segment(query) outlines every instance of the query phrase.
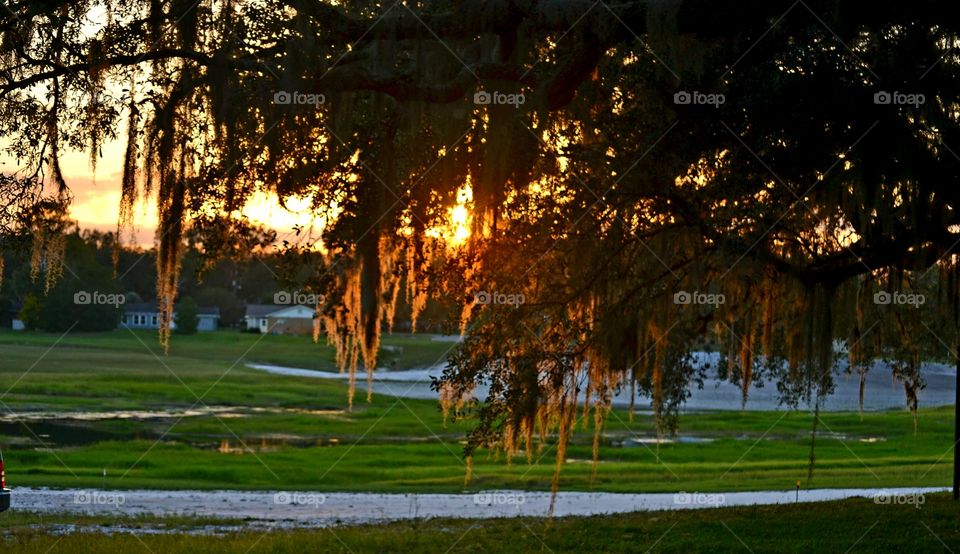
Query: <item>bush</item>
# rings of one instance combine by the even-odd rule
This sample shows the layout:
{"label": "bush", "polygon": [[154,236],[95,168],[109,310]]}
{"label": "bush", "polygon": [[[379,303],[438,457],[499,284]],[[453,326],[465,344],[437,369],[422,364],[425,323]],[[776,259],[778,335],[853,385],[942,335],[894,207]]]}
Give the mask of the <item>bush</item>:
{"label": "bush", "polygon": [[195,301],[190,297],[186,297],[177,305],[174,318],[176,326],[174,331],[176,334],[189,335],[196,334],[199,322],[198,311],[198,307]]}

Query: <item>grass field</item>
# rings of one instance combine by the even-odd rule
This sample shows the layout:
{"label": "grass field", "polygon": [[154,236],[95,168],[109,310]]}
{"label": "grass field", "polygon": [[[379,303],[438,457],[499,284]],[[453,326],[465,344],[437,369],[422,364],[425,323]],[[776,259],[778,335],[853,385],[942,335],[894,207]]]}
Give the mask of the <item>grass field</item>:
{"label": "grass field", "polygon": [[[960,529],[957,505],[945,495],[928,495],[920,508],[909,505],[879,505],[868,499],[771,507],[726,508],[547,520],[532,518],[481,520],[435,520],[312,530],[277,530],[233,532],[220,536],[145,533],[141,530],[161,526],[177,530],[222,523],[212,520],[138,518],[132,519],[94,517],[71,518],[17,514],[0,514],[6,526],[3,544],[4,552],[200,552],[510,552],[752,552],[805,553],[814,552],[954,552],[960,549]],[[86,531],[64,535],[54,531],[60,525],[75,525]],[[134,533],[115,533],[118,526]]]}
{"label": "grass field", "polygon": [[[482,451],[475,460],[474,479],[464,487],[463,439],[472,422],[445,423],[435,402],[376,395],[368,405],[359,391],[354,411],[348,411],[344,382],[272,375],[244,367],[247,361],[332,370],[333,351],[301,337],[281,337],[225,332],[174,338],[169,357],[162,354],[152,333],[118,331],[106,334],[65,336],[29,333],[0,333],[0,423],[0,440],[7,462],[8,481],[14,486],[233,489],[291,489],[337,491],[453,492],[494,488],[548,489],[556,456],[550,443],[533,454],[533,465],[522,456],[510,461]],[[592,430],[587,422],[579,426],[560,481],[563,489],[629,492],[791,489],[799,479],[805,488],[846,487],[942,486],[950,483],[953,408],[922,409],[919,434],[914,436],[912,416],[904,411],[866,413],[863,419],[852,413],[823,413],[816,449],[817,463],[813,481],[807,479],[811,414],[802,412],[708,412],[682,416],[681,433],[712,440],[708,442],[653,445],[630,443],[629,439],[654,436],[651,418],[640,415],[629,425],[627,413],[616,411],[608,418],[595,474],[591,462]],[[383,363],[401,370],[441,362],[453,344],[421,337],[397,336],[384,339]],[[179,417],[81,421],[17,419],[23,414],[44,411],[180,410],[210,406],[227,412]]]}

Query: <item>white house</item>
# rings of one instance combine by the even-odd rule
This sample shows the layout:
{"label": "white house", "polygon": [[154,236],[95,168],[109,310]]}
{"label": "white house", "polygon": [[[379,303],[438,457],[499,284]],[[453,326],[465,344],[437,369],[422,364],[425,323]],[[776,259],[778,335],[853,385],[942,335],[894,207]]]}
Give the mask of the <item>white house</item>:
{"label": "white house", "polygon": [[[157,304],[147,303],[132,303],[123,305],[123,312],[120,323],[120,328],[143,329],[158,329],[159,311]],[[220,315],[219,307],[198,307],[198,331],[215,331],[218,327]],[[171,328],[176,328],[175,319],[171,324]],[[178,306],[174,306],[175,314]]]}
{"label": "white house", "polygon": [[286,306],[274,305],[250,304],[246,306],[245,321],[245,328],[250,331],[256,330],[264,334],[312,334],[315,311],[312,307],[300,305],[290,305]]}

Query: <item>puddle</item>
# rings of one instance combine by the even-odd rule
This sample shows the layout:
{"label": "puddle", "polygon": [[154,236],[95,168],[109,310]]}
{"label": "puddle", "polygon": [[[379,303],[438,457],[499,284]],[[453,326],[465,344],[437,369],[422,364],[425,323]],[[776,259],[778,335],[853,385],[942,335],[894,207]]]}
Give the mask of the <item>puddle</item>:
{"label": "puddle", "polygon": [[680,437],[670,438],[666,437],[662,438],[652,437],[634,437],[623,440],[621,446],[626,448],[652,444],[701,444],[715,442],[713,438],[690,436],[678,436]]}
{"label": "puddle", "polygon": [[[425,383],[429,386],[432,377],[442,377],[443,368],[439,366],[434,368],[403,370],[391,370],[380,368],[374,372],[374,382],[382,382]],[[256,363],[245,363],[247,367],[278,375],[305,377],[324,379],[349,381],[349,373],[344,373],[315,370]],[[357,377],[358,383],[366,380],[366,373],[358,370]]]}
{"label": "puddle", "polygon": [[[551,493],[508,490],[495,490],[466,494],[409,494],[229,491],[167,491],[161,490],[99,491],[70,489],[14,488],[12,496],[12,508],[24,511],[46,513],[77,513],[122,516],[150,514],[157,516],[194,516],[223,519],[241,519],[244,527],[268,523],[272,528],[319,527],[441,517],[448,518],[541,517],[547,516],[551,500]],[[554,515],[558,517],[733,506],[790,504],[798,502],[817,502],[859,497],[872,498],[917,497],[949,490],[944,488],[837,489],[800,490],[773,491],[714,493],[693,492],[633,494],[582,492],[561,492],[557,494]],[[211,526],[210,532],[215,532],[221,526]],[[97,502],[101,498],[112,500],[108,502]]]}
{"label": "puddle", "polygon": [[[302,436],[278,433],[272,434],[255,434],[242,437],[245,445],[238,443],[224,444],[220,436],[209,436],[169,432],[170,420],[179,420],[183,418],[215,416],[222,419],[248,417],[253,414],[301,414],[331,418],[345,417],[346,413],[344,409],[308,409],[231,406],[220,406],[195,409],[72,412],[39,411],[0,415],[0,442],[10,446],[24,448],[73,447],[108,441],[155,440],[188,444],[195,447],[234,453],[275,450],[283,446],[306,447],[338,444],[343,438],[324,436]],[[147,422],[131,430],[131,426],[116,422],[124,421]]]}
{"label": "puddle", "polygon": [[171,527],[161,524],[146,523],[133,525],[112,524],[100,525],[57,524],[53,525],[32,524],[27,527],[49,534],[57,535],[86,534],[119,535],[126,534],[142,536],[147,535],[173,535],[212,536],[223,536],[231,533],[257,531],[268,532],[272,526],[264,522],[247,522],[241,525],[201,525],[194,527]]}
{"label": "puddle", "polygon": [[252,413],[291,413],[324,416],[334,416],[343,415],[347,412],[342,409],[331,409],[315,410],[309,409],[242,406],[207,406],[202,408],[150,410],[83,411],[60,411],[56,412],[46,411],[9,413],[0,415],[0,423],[12,423],[54,420],[67,421],[89,422],[114,420],[178,419],[188,417],[196,417],[214,415],[221,417],[244,417]]}
{"label": "puddle", "polygon": [[[131,435],[95,429],[88,425],[76,422],[42,421],[34,421],[27,424],[20,422],[0,422],[0,435],[6,444],[13,446],[79,446],[113,440],[131,440]],[[142,435],[144,439],[151,437]]]}
{"label": "puddle", "polygon": [[[131,420],[154,419],[164,419],[213,415],[218,415],[222,417],[226,414],[244,415],[240,412],[244,407],[209,407],[190,409],[142,410],[96,411],[70,412],[52,412],[46,411],[9,413],[0,415],[0,423],[29,422],[51,420],[95,421],[133,419]],[[249,411],[254,408],[245,408]]]}
{"label": "puddle", "polygon": [[[282,433],[250,434],[237,438],[233,436],[186,434],[168,431],[169,422],[153,426],[146,425],[137,428],[135,432],[103,425],[97,426],[95,421],[61,420],[39,420],[28,422],[0,422],[0,443],[15,449],[75,447],[90,445],[106,441],[159,440],[165,443],[185,444],[196,448],[237,455],[277,451],[286,448],[304,448],[334,446],[344,443],[353,444],[404,444],[436,442],[441,439],[450,440],[459,437],[444,433],[437,435],[390,437],[366,437],[355,435],[334,436],[326,435],[298,435]],[[341,414],[341,411],[315,411],[324,415]]]}
{"label": "puddle", "polygon": [[278,451],[286,447],[305,448],[323,446],[335,446],[341,442],[338,438],[308,437],[291,436],[287,437],[271,437],[249,438],[242,441],[237,440],[223,439],[217,443],[205,442],[191,442],[192,445],[200,448],[213,449],[222,454],[243,454],[273,452]]}

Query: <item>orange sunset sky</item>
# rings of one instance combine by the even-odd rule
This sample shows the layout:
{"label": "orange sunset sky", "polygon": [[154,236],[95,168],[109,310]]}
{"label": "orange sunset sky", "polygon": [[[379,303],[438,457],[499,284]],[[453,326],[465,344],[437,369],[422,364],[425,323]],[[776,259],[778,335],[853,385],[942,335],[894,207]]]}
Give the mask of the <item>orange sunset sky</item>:
{"label": "orange sunset sky", "polygon": [[[94,229],[102,231],[116,231],[120,200],[123,146],[119,141],[103,145],[102,156],[98,160],[96,173],[91,169],[89,152],[65,152],[61,161],[66,181],[75,197],[70,210],[71,217],[79,223],[81,229]],[[280,239],[294,237],[293,228],[297,225],[306,228],[313,226],[314,236],[318,235],[322,222],[309,213],[309,204],[307,200],[290,199],[287,203],[287,209],[281,206],[273,195],[258,194],[242,212],[251,219],[278,232]],[[134,222],[134,243],[147,248],[153,244],[157,218],[155,198],[140,199],[135,211]],[[3,156],[0,160],[0,171],[11,173],[22,168],[15,159]],[[124,241],[130,243],[130,235],[124,235]]]}

